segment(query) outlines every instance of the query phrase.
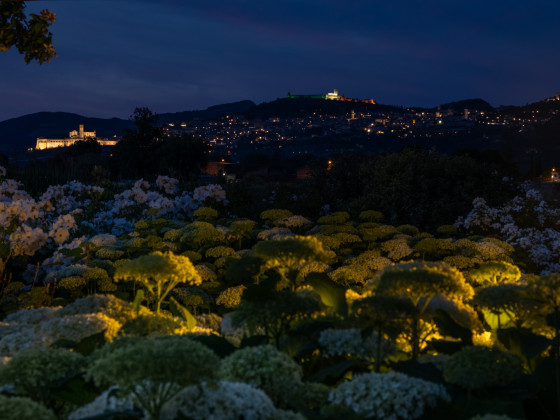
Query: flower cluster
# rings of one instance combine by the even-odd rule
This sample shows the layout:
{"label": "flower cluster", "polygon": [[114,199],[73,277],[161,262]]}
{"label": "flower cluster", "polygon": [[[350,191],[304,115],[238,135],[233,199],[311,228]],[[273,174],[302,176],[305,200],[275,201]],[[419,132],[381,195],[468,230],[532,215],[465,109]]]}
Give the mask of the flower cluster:
{"label": "flower cluster", "polygon": [[266,393],[250,384],[221,381],[214,387],[204,384],[200,387],[192,386],[183,389],[170,401],[164,406],[161,418],[178,418],[184,416],[194,420],[227,420],[248,419],[260,420],[275,419],[276,408]]}
{"label": "flower cluster", "polygon": [[59,216],[52,226],[48,236],[52,237],[57,244],[61,244],[67,241],[70,237],[70,233],[78,227],[74,218],[71,214],[65,214]]}
{"label": "flower cluster", "polygon": [[203,204],[206,200],[210,200],[226,205],[230,202],[226,199],[226,194],[222,187],[218,185],[214,184],[203,186],[195,188],[193,192],[193,199]]}
{"label": "flower cluster", "polygon": [[382,250],[387,253],[388,258],[392,260],[397,261],[401,260],[410,255],[413,251],[408,244],[406,240],[402,239],[392,239],[383,243]]}
{"label": "flower cluster", "polygon": [[[491,208],[483,199],[478,198],[473,201],[473,210],[464,218],[460,218],[454,226],[476,233],[491,233],[500,234],[504,240],[511,245],[518,246],[524,250],[532,261],[545,273],[560,271],[560,230],[558,226],[560,222],[560,209],[551,206],[543,200],[539,192],[525,184],[521,194],[498,208]],[[488,251],[489,246],[486,242],[484,251]]]}
{"label": "flower cluster", "polygon": [[44,348],[56,341],[63,338],[68,340],[77,341],[88,336],[104,331],[106,338],[110,340],[115,337],[122,324],[141,315],[150,314],[149,309],[141,308],[139,312],[133,310],[131,304],[126,302],[111,295],[91,295],[77,300],[63,308],[57,307],[22,310],[8,315],[0,325],[0,356],[7,356],[14,355],[24,350],[36,348]]}
{"label": "flower cluster", "polygon": [[68,415],[68,420],[80,420],[101,415],[108,412],[117,412],[130,411],[134,409],[134,403],[131,396],[127,396],[121,397],[117,396],[119,387],[113,386],[102,393],[91,402],[75,410]]}
{"label": "flower cluster", "polygon": [[270,345],[264,346],[250,347],[238,350],[229,356],[222,360],[219,370],[219,377],[224,380],[229,381],[237,381],[246,383],[257,387],[265,391],[276,404],[283,402],[287,395],[296,387],[301,384],[302,371],[300,366],[295,363],[291,358]]}
{"label": "flower cluster", "polygon": [[157,187],[164,191],[166,194],[171,195],[177,192],[178,188],[178,182],[180,182],[176,179],[165,176],[158,176],[155,182]]}
{"label": "flower cluster", "polygon": [[44,246],[49,236],[40,228],[32,228],[25,224],[23,224],[10,234],[8,238],[10,246],[14,256],[23,255],[33,256],[36,252]]}
{"label": "flower cluster", "polygon": [[350,382],[344,382],[332,391],[329,396],[329,401],[335,404],[346,406],[355,412],[367,418],[394,420],[399,419],[415,419],[422,415],[426,406],[435,406],[438,399],[449,400],[448,394],[443,386],[399,373],[393,372],[382,374],[371,372],[357,375]]}
{"label": "flower cluster", "polygon": [[[319,343],[325,350],[326,355],[333,356],[349,355],[364,359],[369,359],[374,358],[377,353],[377,345],[378,337],[376,332],[367,337],[362,337],[361,330],[353,328],[351,329],[328,329],[321,331],[319,338]],[[382,338],[381,345],[381,353],[383,358],[394,352],[394,345],[386,339]]]}

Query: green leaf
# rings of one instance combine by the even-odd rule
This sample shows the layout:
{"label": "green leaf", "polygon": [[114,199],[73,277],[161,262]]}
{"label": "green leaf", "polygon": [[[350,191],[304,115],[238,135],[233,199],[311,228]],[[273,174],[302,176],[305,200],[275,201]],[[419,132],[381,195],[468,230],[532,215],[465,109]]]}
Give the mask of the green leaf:
{"label": "green leaf", "polygon": [[8,244],[3,242],[1,242],[0,245],[0,258],[5,259],[7,258],[10,252],[10,248]]}
{"label": "green leaf", "polygon": [[84,339],[79,340],[76,346],[74,346],[74,351],[81,354],[85,356],[92,354],[95,350],[100,348],[104,346],[107,341],[105,337],[105,330],[100,332],[83,338]]}
{"label": "green leaf", "polygon": [[391,367],[396,371],[404,373],[407,375],[418,378],[428,381],[436,383],[443,383],[444,381],[443,376],[441,370],[437,368],[434,364],[430,363],[421,363],[417,361],[413,360],[408,360],[404,361],[391,364]]}
{"label": "green leaf", "polygon": [[545,318],[548,326],[559,329],[560,327],[560,316],[554,313],[549,313]]}
{"label": "green leaf", "polygon": [[253,347],[265,345],[269,344],[269,340],[268,336],[264,335],[254,335],[247,337],[243,337],[242,342],[241,340],[240,348]]}
{"label": "green leaf", "polygon": [[72,257],[76,260],[83,258],[85,256],[85,252],[82,248],[78,247],[79,248],[69,249],[62,249],[60,252],[64,255],[68,257]]}
{"label": "green leaf", "polygon": [[348,307],[345,294],[347,290],[334,282],[324,273],[311,273],[306,277],[306,281],[321,298],[323,304],[333,308],[336,313],[344,317],[348,314]]}
{"label": "green leaf", "polygon": [[472,345],[472,333],[471,329],[464,327],[460,325],[446,312],[442,310],[437,310],[435,313],[433,318],[441,334],[460,339],[463,343]]}
{"label": "green leaf", "polygon": [[550,347],[553,341],[544,336],[536,334],[527,329],[506,328],[508,329],[501,329],[497,331],[498,339],[507,349],[513,353],[531,360],[539,356]]}
{"label": "green leaf", "polygon": [[512,320],[513,317],[508,316],[508,311],[505,310],[500,312],[500,314],[496,314],[487,309],[482,309],[482,312],[487,323],[493,330],[508,328],[514,326]]}
{"label": "green leaf", "polygon": [[175,298],[171,297],[169,301],[169,306],[171,311],[173,315],[181,317],[187,321],[187,328],[192,331],[195,327],[197,322],[195,317],[188,311],[188,309],[181,305]]}
{"label": "green leaf", "polygon": [[222,337],[214,335],[195,335],[190,338],[194,341],[197,341],[214,351],[215,354],[221,358],[223,358],[229,355],[235,351],[237,348],[226,339]]}
{"label": "green leaf", "polygon": [[320,370],[311,375],[308,379],[309,382],[334,383],[338,382],[345,374],[355,366],[355,361],[344,361],[327,367]]}
{"label": "green leaf", "polygon": [[462,349],[466,345],[460,341],[438,340],[432,340],[428,343],[429,348],[433,348],[438,353],[451,355]]}
{"label": "green leaf", "polygon": [[144,291],[141,289],[139,289],[136,294],[135,298],[132,304],[132,308],[135,312],[139,312],[141,304],[144,298]]}
{"label": "green leaf", "polygon": [[94,400],[98,396],[98,392],[92,384],[88,382],[87,383],[81,374],[80,376],[71,378],[63,383],[54,393],[57,399],[79,406],[87,404]]}

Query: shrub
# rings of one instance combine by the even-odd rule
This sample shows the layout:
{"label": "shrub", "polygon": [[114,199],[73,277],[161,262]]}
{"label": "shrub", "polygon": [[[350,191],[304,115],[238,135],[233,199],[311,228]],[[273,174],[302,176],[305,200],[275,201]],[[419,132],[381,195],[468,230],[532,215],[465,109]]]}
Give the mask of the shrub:
{"label": "shrub", "polygon": [[506,385],[518,377],[522,374],[522,364],[518,357],[510,353],[495,349],[479,346],[467,347],[452,355],[445,365],[444,370],[444,375],[447,381],[453,384],[469,389],[478,389],[490,386],[501,385]]}
{"label": "shrub", "polygon": [[53,403],[57,386],[64,380],[81,372],[86,364],[83,356],[65,349],[55,348],[50,348],[39,350],[32,350],[15,355],[8,363],[0,368],[0,382],[4,384],[12,384],[20,395],[28,396],[41,402],[48,406]]}
{"label": "shrub", "polygon": [[4,395],[0,395],[0,418],[6,419],[29,420],[56,420],[55,414],[50,410],[41,404],[34,401],[28,398],[22,397],[9,397]]}
{"label": "shrub", "polygon": [[117,385],[122,392],[131,393],[140,406],[154,419],[158,419],[161,408],[168,401],[183,387],[197,384],[205,380],[212,380],[219,360],[213,352],[203,345],[180,336],[154,338],[123,338],[105,346],[93,354],[93,361],[88,370],[88,376],[92,378],[98,386]]}
{"label": "shrub", "polygon": [[219,370],[219,375],[221,379],[228,381],[237,381],[246,383],[257,387],[266,392],[275,404],[283,404],[287,403],[286,396],[291,394],[293,388],[301,385],[302,372],[301,367],[288,356],[282,353],[269,344],[265,346],[251,347],[238,350],[223,360]]}

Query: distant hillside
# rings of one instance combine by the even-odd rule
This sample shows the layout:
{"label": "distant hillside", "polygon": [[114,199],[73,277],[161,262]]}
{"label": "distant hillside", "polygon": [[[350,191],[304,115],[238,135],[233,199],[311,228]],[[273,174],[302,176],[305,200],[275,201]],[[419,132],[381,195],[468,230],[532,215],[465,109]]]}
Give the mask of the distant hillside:
{"label": "distant hillside", "polygon": [[[465,109],[473,110],[482,111],[488,112],[494,110],[494,107],[484,100],[479,98],[474,99],[470,99],[458,101],[440,105],[439,107],[443,110],[450,109],[454,110],[456,112],[461,112]],[[436,107],[431,109],[434,110],[438,108]]]}
{"label": "distant hillside", "polygon": [[96,131],[98,136],[103,137],[107,137],[115,135],[122,135],[125,129],[134,127],[131,121],[114,118],[110,119],[92,118],[87,117],[76,114],[63,112],[40,112],[6,120],[0,123],[0,151],[7,152],[14,150],[23,150],[35,146],[37,137],[54,138],[62,138],[67,137],[69,132],[73,130],[77,130],[80,124],[83,124],[86,131]]}
{"label": "distant hillside", "polygon": [[356,102],[336,101],[320,99],[306,98],[280,98],[274,101],[260,104],[246,112],[245,116],[249,118],[257,118],[266,119],[272,117],[298,117],[312,114],[314,112],[332,115],[344,115],[349,113],[353,110],[357,112],[403,111],[402,108],[385,105]]}
{"label": "distant hillside", "polygon": [[[0,152],[20,151],[35,146],[37,137],[52,138],[66,138],[70,131],[78,129],[79,125],[83,124],[86,131],[96,131],[99,137],[110,137],[114,135],[123,135],[126,129],[131,129],[135,126],[132,121],[115,118],[110,119],[94,118],[87,117],[76,114],[63,112],[40,112],[38,113],[30,114],[0,122]],[[196,119],[210,119],[230,114],[242,113],[255,106],[254,102],[246,100],[238,102],[213,106],[201,111],[190,111],[160,114],[159,123],[166,124],[170,122],[185,121]]]}
{"label": "distant hillside", "polygon": [[237,114],[241,114],[245,113],[252,108],[256,106],[255,103],[249,100],[244,100],[237,102],[212,106],[205,110],[193,111],[188,111],[173,113],[165,113],[159,115],[159,121],[164,124],[175,122],[179,122],[188,121],[196,119],[212,119],[227,115]]}

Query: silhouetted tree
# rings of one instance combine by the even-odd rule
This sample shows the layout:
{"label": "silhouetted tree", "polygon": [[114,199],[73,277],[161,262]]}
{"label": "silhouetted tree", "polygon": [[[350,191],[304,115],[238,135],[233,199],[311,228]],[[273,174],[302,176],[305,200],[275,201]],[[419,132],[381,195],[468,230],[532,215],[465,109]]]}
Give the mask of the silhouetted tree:
{"label": "silhouetted tree", "polygon": [[15,46],[19,52],[24,55],[24,60],[29,64],[32,60],[36,60],[41,64],[45,62],[49,62],[56,54],[52,42],[52,34],[47,27],[56,21],[56,15],[52,12],[48,10],[43,10],[38,14],[32,13],[29,18],[25,15],[24,10],[26,6],[25,2],[20,0],[2,0],[0,3],[0,52],[4,52]]}
{"label": "silhouetted tree", "polygon": [[163,139],[163,129],[157,125],[158,115],[147,108],[136,108],[131,118],[134,122],[136,129],[126,131],[122,139],[114,148],[112,155],[112,172],[119,177],[136,178],[149,175],[154,173],[157,166],[157,159],[154,159],[157,144]]}
{"label": "silhouetted tree", "polygon": [[179,179],[188,179],[191,174],[199,173],[202,167],[208,162],[208,158],[211,148],[209,144],[204,139],[186,134],[181,135],[165,137],[162,142],[158,146],[158,165],[160,174],[166,174]]}

